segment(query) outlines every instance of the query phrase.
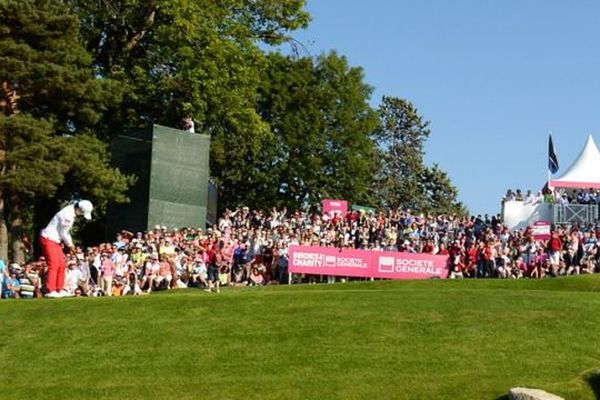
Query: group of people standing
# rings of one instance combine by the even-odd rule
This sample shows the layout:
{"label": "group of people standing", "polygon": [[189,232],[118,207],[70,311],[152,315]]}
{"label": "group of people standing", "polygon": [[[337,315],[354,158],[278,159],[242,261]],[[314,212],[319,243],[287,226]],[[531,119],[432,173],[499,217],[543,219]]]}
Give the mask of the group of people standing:
{"label": "group of people standing", "polygon": [[89,201],[83,200],[66,207],[56,214],[40,235],[43,259],[23,266],[11,266],[3,278],[3,297],[11,297],[9,287],[21,284],[20,293],[30,293],[31,286],[46,297],[55,298],[77,295],[135,295],[186,287],[198,287],[210,292],[220,292],[221,286],[257,286],[274,283],[335,281],[334,277],[290,275],[288,271],[288,249],[290,245],[301,245],[436,254],[448,257],[449,278],[512,278],[554,276],[600,272],[600,225],[554,227],[551,240],[535,241],[530,228],[511,231],[503,225],[499,216],[416,215],[402,210],[371,211],[357,210],[344,215],[322,213],[318,210],[290,212],[286,209],[254,210],[244,207],[234,210],[226,210],[216,224],[208,228],[172,228],[158,226],[147,232],[121,232],[113,243],[106,243],[84,249],[74,246],[70,233],[74,220],[79,216],[90,220],[93,207]]}

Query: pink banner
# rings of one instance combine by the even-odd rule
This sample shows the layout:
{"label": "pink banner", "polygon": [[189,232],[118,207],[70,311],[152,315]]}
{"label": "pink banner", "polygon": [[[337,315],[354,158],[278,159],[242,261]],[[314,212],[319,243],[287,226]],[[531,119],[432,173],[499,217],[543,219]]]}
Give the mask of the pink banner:
{"label": "pink banner", "polygon": [[348,202],[344,200],[338,200],[326,199],[322,201],[323,213],[338,213],[345,217],[348,211]]}
{"label": "pink banner", "polygon": [[538,221],[533,224],[532,231],[532,236],[534,240],[549,240],[551,237],[551,225],[549,221]]}
{"label": "pink banner", "polygon": [[291,245],[289,249],[289,272],[294,273],[299,273],[325,275],[398,279],[412,279],[447,278],[448,273],[447,256],[443,256],[415,253],[387,252],[365,250],[343,249],[328,247],[319,247]]}

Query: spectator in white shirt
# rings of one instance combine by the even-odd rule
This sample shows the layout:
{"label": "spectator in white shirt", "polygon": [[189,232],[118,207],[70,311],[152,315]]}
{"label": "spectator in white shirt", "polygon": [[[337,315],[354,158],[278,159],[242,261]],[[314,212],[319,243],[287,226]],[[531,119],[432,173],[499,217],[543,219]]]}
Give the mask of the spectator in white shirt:
{"label": "spectator in white shirt", "polygon": [[81,279],[81,271],[77,267],[77,262],[73,260],[69,261],[67,273],[65,281],[64,289],[68,292],[70,296],[74,296],[79,286]]}
{"label": "spectator in white shirt", "polygon": [[528,190],[526,195],[524,203],[527,204],[533,204],[537,203],[537,201],[536,197],[532,192],[531,190]]}
{"label": "spectator in white shirt", "polygon": [[195,133],[195,125],[193,120],[190,115],[186,115],[183,120],[183,130],[190,133]]}

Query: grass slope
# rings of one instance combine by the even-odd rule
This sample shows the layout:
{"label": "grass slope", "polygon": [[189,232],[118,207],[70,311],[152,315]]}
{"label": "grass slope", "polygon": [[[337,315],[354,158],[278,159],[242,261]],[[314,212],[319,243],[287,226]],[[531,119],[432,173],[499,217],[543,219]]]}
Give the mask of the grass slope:
{"label": "grass slope", "polygon": [[539,387],[571,399],[595,399],[593,383],[589,376],[600,367],[600,276],[592,276],[538,281],[445,281],[379,282],[225,290],[219,296],[192,289],[143,297],[15,301],[0,301],[0,398],[87,399],[366,399],[499,399],[513,386]]}

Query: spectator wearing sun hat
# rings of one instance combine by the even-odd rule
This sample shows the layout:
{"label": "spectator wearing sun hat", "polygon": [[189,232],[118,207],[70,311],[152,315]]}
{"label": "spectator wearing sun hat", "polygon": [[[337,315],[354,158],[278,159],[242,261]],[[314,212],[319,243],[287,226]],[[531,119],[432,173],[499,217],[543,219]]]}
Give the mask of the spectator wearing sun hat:
{"label": "spectator wearing sun hat", "polygon": [[71,254],[75,254],[75,249],[70,232],[77,216],[81,215],[87,220],[91,220],[92,216],[93,206],[91,202],[87,200],[81,200],[73,204],[68,205],[56,213],[44,230],[42,230],[40,238],[41,248],[48,265],[48,270],[46,283],[47,297],[54,298],[67,297],[68,293],[64,288],[66,262],[62,248],[61,243],[65,244]]}
{"label": "spectator wearing sun hat", "polygon": [[3,274],[1,280],[1,297],[7,299],[17,299],[21,297],[20,294],[21,287],[18,278],[18,276],[21,270],[20,266],[17,264],[12,264],[8,270],[8,273]]}
{"label": "spectator wearing sun hat", "polygon": [[160,268],[159,257],[158,253],[152,253],[150,260],[147,261],[144,267],[144,272],[142,281],[141,286],[143,288],[147,285],[147,292],[150,293],[152,289],[154,277],[158,274]]}

